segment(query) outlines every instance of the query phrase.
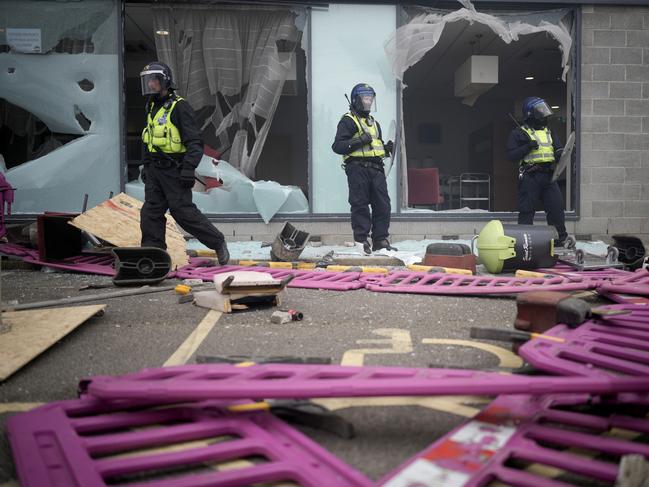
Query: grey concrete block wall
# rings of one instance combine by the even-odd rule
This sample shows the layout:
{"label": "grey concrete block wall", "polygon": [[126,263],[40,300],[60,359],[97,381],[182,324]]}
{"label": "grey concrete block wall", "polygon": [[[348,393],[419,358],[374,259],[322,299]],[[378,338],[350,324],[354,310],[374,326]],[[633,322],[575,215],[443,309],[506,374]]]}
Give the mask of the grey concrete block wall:
{"label": "grey concrete block wall", "polygon": [[649,6],[583,6],[582,11],[582,73],[581,148],[581,219],[575,225],[575,232],[602,236],[625,232],[641,234],[644,239],[649,238]]}

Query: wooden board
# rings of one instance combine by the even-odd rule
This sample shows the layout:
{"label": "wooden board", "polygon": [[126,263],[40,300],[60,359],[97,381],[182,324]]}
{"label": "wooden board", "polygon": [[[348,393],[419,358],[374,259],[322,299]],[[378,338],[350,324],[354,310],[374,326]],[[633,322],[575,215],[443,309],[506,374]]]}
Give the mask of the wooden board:
{"label": "wooden board", "polygon": [[[70,222],[73,226],[90,233],[118,247],[139,247],[141,244],[140,213],[143,203],[139,200],[123,193],[121,193],[111,199],[105,201],[83,213]],[[166,215],[166,236],[167,252],[171,255],[173,269],[188,264],[185,239],[178,229],[172,216]]]}
{"label": "wooden board", "polygon": [[105,308],[106,304],[94,305],[6,312],[2,313],[3,323],[11,326],[11,331],[0,335],[0,382],[4,380],[90,318]]}

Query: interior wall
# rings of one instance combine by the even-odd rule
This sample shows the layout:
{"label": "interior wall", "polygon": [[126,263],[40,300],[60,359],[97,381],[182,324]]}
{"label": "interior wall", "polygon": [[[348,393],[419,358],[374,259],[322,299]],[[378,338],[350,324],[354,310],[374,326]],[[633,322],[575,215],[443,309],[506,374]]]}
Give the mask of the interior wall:
{"label": "interior wall", "polygon": [[[308,129],[306,70],[306,55],[303,49],[297,48],[296,53],[296,81],[287,82],[274,116],[273,121],[256,169],[256,179],[263,180],[272,180],[284,185],[292,185],[300,187],[304,194],[308,196]],[[291,92],[294,87],[290,83],[294,83],[296,90]]]}

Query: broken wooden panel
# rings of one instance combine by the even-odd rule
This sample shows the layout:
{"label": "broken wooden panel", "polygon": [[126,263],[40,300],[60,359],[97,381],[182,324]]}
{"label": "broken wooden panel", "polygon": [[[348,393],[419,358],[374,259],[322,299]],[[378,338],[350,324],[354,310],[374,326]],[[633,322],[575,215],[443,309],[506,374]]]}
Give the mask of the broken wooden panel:
{"label": "broken wooden panel", "polygon": [[2,313],[2,323],[11,329],[7,332],[2,334],[0,341],[0,356],[4,358],[0,362],[0,381],[3,381],[86,321],[105,309],[105,304],[83,306],[6,312]]}
{"label": "broken wooden panel", "polygon": [[[74,219],[71,224],[108,242],[118,247],[139,247],[141,243],[140,213],[143,203],[139,200],[120,192],[120,194],[83,213]],[[166,236],[167,251],[171,257],[173,269],[188,264],[185,239],[178,229],[173,218],[167,214]]]}

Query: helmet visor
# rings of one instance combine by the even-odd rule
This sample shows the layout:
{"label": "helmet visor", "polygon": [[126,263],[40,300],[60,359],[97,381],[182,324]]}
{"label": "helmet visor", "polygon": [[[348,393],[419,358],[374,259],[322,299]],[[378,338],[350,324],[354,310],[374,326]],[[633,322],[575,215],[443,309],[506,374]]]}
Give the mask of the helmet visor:
{"label": "helmet visor", "polygon": [[140,74],[142,95],[146,96],[148,95],[157,94],[161,92],[163,88],[163,82],[164,76],[162,70],[151,70],[147,71],[142,71]]}
{"label": "helmet visor", "polygon": [[533,105],[532,111],[532,115],[534,119],[538,121],[542,121],[553,115],[552,111],[545,101],[540,101]]}
{"label": "helmet visor", "polygon": [[359,104],[359,108],[363,111],[368,113],[376,110],[376,99],[374,95],[370,94],[361,94],[358,96]]}

